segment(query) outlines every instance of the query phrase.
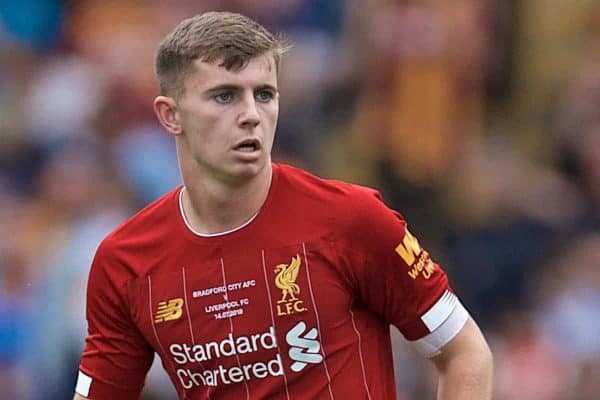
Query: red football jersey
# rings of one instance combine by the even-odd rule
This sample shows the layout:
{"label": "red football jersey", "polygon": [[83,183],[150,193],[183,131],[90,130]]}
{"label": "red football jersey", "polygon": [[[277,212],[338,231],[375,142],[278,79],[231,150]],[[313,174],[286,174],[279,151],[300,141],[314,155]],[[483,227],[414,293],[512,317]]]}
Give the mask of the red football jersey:
{"label": "red football jersey", "polygon": [[158,354],[181,399],[395,399],[395,388],[389,325],[394,323],[408,340],[417,340],[429,334],[447,315],[448,307],[438,306],[451,294],[446,275],[406,229],[406,223],[399,214],[385,206],[377,192],[357,185],[318,178],[291,166],[275,164],[268,198],[255,218],[240,228],[217,235],[194,234],[182,215],[180,200],[182,187],[166,195],[124,223],[102,242],[94,259],[89,278],[87,298],[88,335],[80,367],[78,392],[93,399],[138,399],[154,353]]}

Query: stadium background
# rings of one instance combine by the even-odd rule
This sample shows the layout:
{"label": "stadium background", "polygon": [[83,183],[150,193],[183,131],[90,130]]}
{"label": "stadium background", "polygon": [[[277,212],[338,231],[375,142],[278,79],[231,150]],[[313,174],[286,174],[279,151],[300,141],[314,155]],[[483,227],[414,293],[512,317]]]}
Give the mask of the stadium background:
{"label": "stadium background", "polygon": [[[274,159],[292,162],[322,175],[370,185],[381,189],[388,203],[402,212],[411,224],[411,230],[447,270],[458,293],[484,329],[495,355],[495,400],[597,399],[600,392],[600,119],[600,5],[598,1],[526,0],[254,0],[146,0],[24,0],[0,2],[0,397],[8,399],[70,399],[85,331],[84,292],[89,264],[99,240],[120,221],[180,182],[172,140],[158,127],[150,107],[157,90],[151,63],[157,43],[180,19],[211,8],[244,12],[296,42],[281,71],[281,115]],[[402,339],[394,332],[396,370],[400,399],[433,399],[434,370],[402,344]],[[152,370],[143,399],[171,399],[173,393],[161,370]]]}

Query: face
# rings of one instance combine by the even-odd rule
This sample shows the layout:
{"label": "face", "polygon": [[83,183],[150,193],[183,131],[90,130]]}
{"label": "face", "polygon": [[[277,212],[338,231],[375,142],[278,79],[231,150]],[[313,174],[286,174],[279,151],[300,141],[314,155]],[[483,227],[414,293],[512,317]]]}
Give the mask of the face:
{"label": "face", "polygon": [[195,70],[185,79],[185,93],[176,103],[176,113],[182,131],[177,140],[178,152],[183,172],[187,171],[194,175],[233,183],[247,180],[265,171],[270,162],[270,157],[278,116],[279,104],[275,63],[273,57],[265,54],[252,59],[244,69],[237,71],[229,71],[218,65],[221,61],[210,63],[195,60]]}

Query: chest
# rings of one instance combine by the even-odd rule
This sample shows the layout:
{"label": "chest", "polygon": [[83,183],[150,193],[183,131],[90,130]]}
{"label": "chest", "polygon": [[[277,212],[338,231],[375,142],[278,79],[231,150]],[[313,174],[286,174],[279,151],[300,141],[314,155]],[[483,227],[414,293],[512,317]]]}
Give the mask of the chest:
{"label": "chest", "polygon": [[351,325],[349,312],[353,297],[337,265],[336,252],[332,244],[324,242],[302,243],[274,248],[259,248],[242,251],[223,251],[215,257],[204,258],[192,247],[162,258],[149,275],[137,279],[128,286],[130,313],[134,323],[148,342],[161,356],[167,367],[184,371],[187,376],[197,372],[236,368],[243,380],[277,374],[279,370],[299,370],[322,361],[319,350],[327,342],[334,343]]}

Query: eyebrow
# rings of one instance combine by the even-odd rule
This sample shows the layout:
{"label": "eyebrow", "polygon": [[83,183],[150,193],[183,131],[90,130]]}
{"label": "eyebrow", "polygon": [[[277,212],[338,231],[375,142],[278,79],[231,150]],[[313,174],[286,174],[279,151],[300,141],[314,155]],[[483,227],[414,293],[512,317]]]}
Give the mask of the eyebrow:
{"label": "eyebrow", "polygon": [[[241,86],[229,84],[222,84],[208,89],[204,92],[210,94],[222,91],[239,91],[243,88]],[[276,93],[279,92],[277,88],[269,84],[262,84],[253,89],[254,91],[258,91],[267,89],[272,91]]]}

